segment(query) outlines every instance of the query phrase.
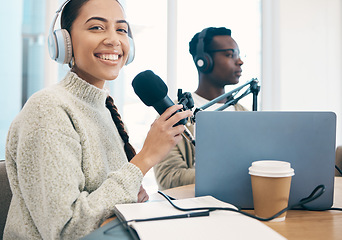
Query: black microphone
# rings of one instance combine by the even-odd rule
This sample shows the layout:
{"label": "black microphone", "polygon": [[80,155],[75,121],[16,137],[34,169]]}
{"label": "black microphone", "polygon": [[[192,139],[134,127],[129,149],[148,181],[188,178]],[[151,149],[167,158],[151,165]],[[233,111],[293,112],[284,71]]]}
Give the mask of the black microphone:
{"label": "black microphone", "polygon": [[[135,92],[145,105],[149,106],[153,106],[160,116],[166,109],[174,105],[174,103],[167,95],[168,89],[166,85],[162,79],[158,75],[154,74],[152,70],[147,70],[140,73],[133,79],[132,84]],[[187,119],[183,119],[176,124],[186,124]],[[180,110],[176,111],[179,112]]]}
{"label": "black microphone", "polygon": [[[147,70],[140,73],[133,79],[132,84],[134,90],[137,95],[142,101],[145,105],[149,106],[153,106],[160,116],[166,109],[174,105],[174,103],[167,95],[168,89],[166,85],[162,79],[158,75],[154,74],[152,70]],[[191,142],[195,145],[193,138],[191,134],[187,128],[185,132]],[[183,124],[184,126],[187,122],[186,118],[179,121],[176,125]],[[174,113],[182,111],[178,110]]]}

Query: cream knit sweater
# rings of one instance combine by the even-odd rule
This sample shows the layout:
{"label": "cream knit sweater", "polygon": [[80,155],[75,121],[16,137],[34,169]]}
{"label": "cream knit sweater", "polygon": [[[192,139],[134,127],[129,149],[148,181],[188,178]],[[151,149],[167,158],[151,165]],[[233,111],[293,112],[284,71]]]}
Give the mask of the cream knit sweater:
{"label": "cream knit sweater", "polygon": [[13,196],[5,228],[4,239],[78,239],[96,229],[102,221],[112,215],[115,204],[122,203],[136,202],[143,175],[139,168],[128,162],[123,147],[123,143],[114,124],[109,112],[105,106],[106,92],[91,85],[78,77],[75,73],[69,72],[63,81],[51,87],[43,90],[33,95],[13,122],[8,133],[6,152],[6,164]]}

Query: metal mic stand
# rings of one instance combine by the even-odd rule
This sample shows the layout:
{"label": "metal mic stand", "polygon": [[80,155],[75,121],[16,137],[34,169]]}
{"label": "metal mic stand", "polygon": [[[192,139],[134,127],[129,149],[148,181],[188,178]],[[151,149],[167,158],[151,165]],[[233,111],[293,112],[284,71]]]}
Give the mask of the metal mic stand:
{"label": "metal mic stand", "polygon": [[250,85],[250,89],[253,95],[253,103],[252,107],[253,109],[251,110],[256,111],[257,111],[257,97],[260,90],[260,86],[258,85],[258,81],[253,81]]}
{"label": "metal mic stand", "polygon": [[[183,106],[183,110],[191,110],[194,106],[194,102],[192,98],[191,93],[187,92],[182,93],[182,89],[178,89],[178,95],[177,93],[178,99],[178,104],[182,104]],[[194,147],[195,145],[195,140],[192,134],[188,128],[186,126],[185,129],[182,135],[193,144]]]}
{"label": "metal mic stand", "polygon": [[[209,107],[225,98],[230,98],[228,97],[233,96],[233,99],[228,101],[222,106],[215,110],[216,111],[221,111],[232,105],[234,105],[242,98],[246,96],[251,93],[253,93],[253,111],[257,111],[257,96],[260,90],[260,86],[258,86],[259,81],[255,78],[254,78],[249,81],[241,86],[235,89],[216,98],[199,108],[195,108],[194,114],[191,121],[195,122],[195,115],[200,111],[204,110]],[[235,98],[234,97],[239,91],[247,85],[250,85],[248,89],[242,94],[239,97]]]}

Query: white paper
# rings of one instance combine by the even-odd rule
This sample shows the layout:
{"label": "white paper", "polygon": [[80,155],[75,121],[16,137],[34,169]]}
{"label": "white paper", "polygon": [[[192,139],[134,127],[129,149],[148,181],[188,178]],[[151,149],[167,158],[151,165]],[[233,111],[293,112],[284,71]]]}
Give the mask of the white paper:
{"label": "white paper", "polygon": [[[137,232],[141,240],[168,239],[229,239],[262,239],[283,240],[285,238],[261,222],[236,212],[218,210],[211,212],[209,217],[198,217],[155,221],[141,222],[135,222],[129,223]],[[187,212],[180,211],[171,206],[169,202],[165,201],[152,202],[129,204],[120,204],[115,207],[126,220],[137,219],[143,219],[156,217],[183,214]],[[228,207],[235,208],[234,206],[218,200],[211,196],[200,197],[172,201],[178,206],[184,208],[207,207]]]}

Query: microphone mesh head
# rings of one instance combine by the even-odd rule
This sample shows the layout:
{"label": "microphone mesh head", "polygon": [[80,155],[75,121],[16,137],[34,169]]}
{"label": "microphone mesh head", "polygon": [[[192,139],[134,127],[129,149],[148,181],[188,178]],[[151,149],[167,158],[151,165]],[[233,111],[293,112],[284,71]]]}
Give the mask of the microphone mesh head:
{"label": "microphone mesh head", "polygon": [[153,106],[156,103],[161,100],[167,95],[168,89],[166,85],[162,79],[151,71],[152,70],[147,70],[145,71],[140,73],[133,79],[132,84],[133,88],[135,92],[145,105],[149,106]]}

